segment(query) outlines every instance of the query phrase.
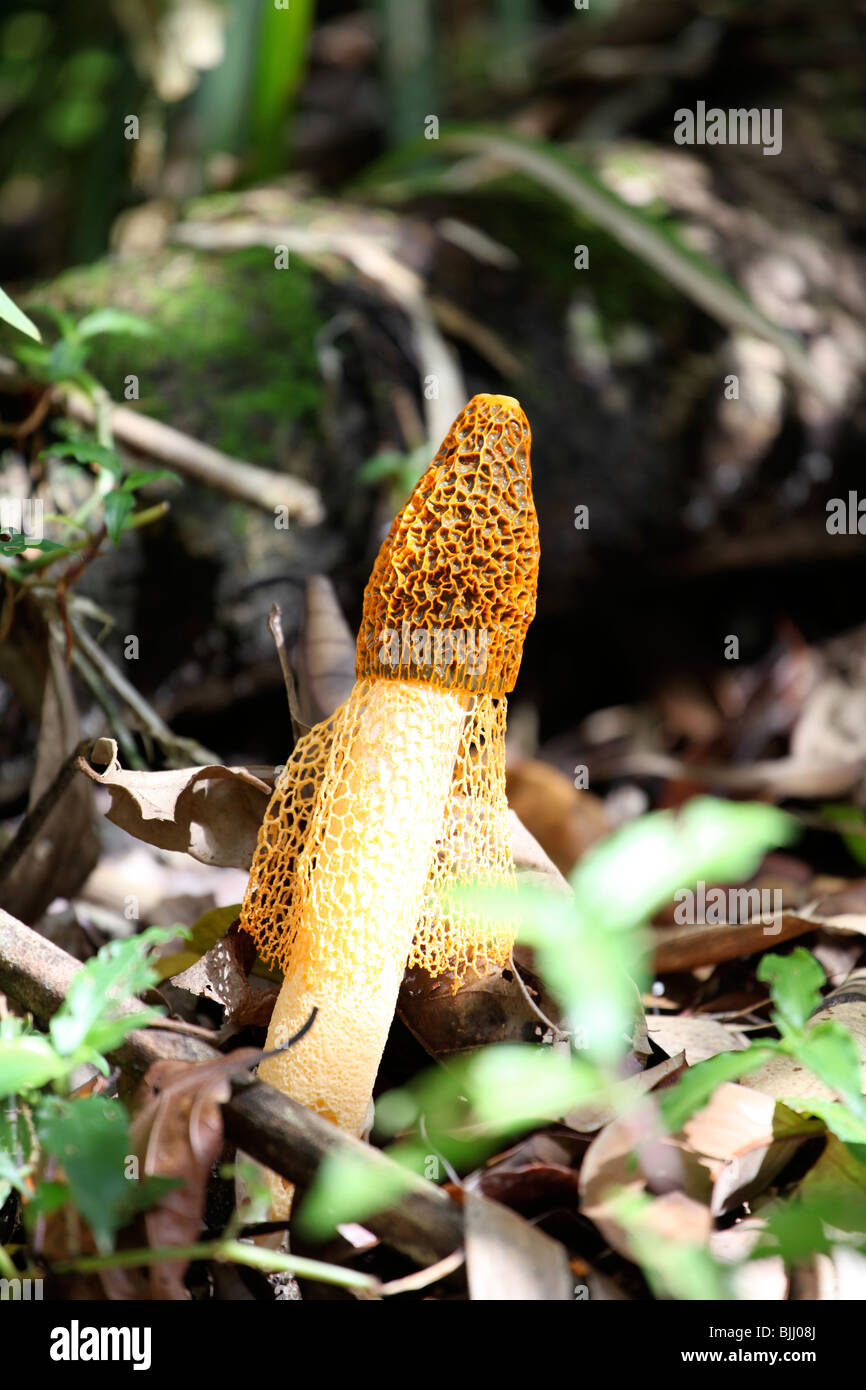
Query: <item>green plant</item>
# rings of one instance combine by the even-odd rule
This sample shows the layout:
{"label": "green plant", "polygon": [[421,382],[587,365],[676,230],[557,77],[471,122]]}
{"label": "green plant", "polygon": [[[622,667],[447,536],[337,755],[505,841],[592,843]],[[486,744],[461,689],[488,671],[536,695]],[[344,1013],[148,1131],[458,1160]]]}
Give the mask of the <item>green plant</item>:
{"label": "green plant", "polygon": [[150,336],[152,329],[146,320],[125,311],[109,307],[93,311],[79,319],[53,305],[33,305],[33,312],[49,316],[60,332],[54,344],[19,344],[14,351],[17,359],[30,370],[36,379],[52,385],[75,385],[91,394],[101,389],[99,381],[89,372],[87,364],[94,339],[107,334],[126,334],[141,338]]}
{"label": "green plant", "polygon": [[[150,928],[134,938],[105,945],[74,977],[63,1003],[51,1019],[47,1033],[36,1032],[30,1020],[10,1016],[0,1022],[0,1207],[15,1190],[22,1200],[25,1219],[30,1226],[39,1216],[71,1203],[86,1221],[101,1252],[112,1250],[115,1234],[140,1210],[156,1202],[173,1180],[129,1177],[125,1164],[131,1150],[126,1112],[118,1099],[98,1094],[76,1099],[70,1091],[72,1075],[86,1063],[109,1075],[107,1054],[119,1046],[132,1030],[149,1025],[164,1011],[143,1005],[137,1012],[119,1012],[117,1001],[147,989],[158,977],[150,957],[152,947],[178,936],[178,929]],[[61,1167],[62,1178],[48,1176],[51,1158]]]}
{"label": "green plant", "polygon": [[41,336],[38,328],[10,297],[5,291],[0,288],[0,320],[7,323],[27,336],[39,341]]}
{"label": "green plant", "polygon": [[[377,1131],[394,1141],[387,1152],[409,1171],[430,1175],[430,1156],[466,1172],[520,1132],[556,1119],[583,1102],[621,1104],[615,1078],[635,1016],[634,982],[646,985],[647,936],[644,926],[655,909],[681,886],[705,879],[717,882],[749,876],[767,850],[794,837],[796,822],[775,808],[699,798],[678,813],[656,812],[628,825],[585,856],[572,877],[573,898],[525,887],[515,895],[470,884],[459,892],[460,905],[497,921],[518,919],[521,939],[534,945],[536,966],[559,1004],[572,1041],[571,1056],[544,1045],[499,1045],[482,1049],[455,1064],[425,1072],[410,1085],[385,1094],[376,1105]],[[764,956],[757,973],[772,995],[778,1040],[762,1038],[742,1051],[721,1054],[689,1068],[678,1082],[659,1094],[659,1111],[669,1131],[677,1132],[723,1083],[748,1075],[774,1055],[793,1057],[835,1092],[840,1101],[796,1097],[782,1102],[799,1113],[817,1117],[848,1151],[851,1180],[863,1211],[855,1243],[866,1250],[866,1103],[861,1093],[860,1063],[853,1037],[837,1022],[807,1023],[820,1001],[824,972],[808,951],[796,947],[788,956]],[[663,1298],[731,1298],[730,1273],[702,1245],[663,1246],[649,1221],[651,1198],[612,1190],[608,1210],[628,1236],[630,1248],[654,1291]],[[299,1215],[307,1233],[320,1239],[343,1220],[362,1220],[397,1196],[393,1173],[376,1180],[348,1157],[326,1161]],[[842,1204],[822,1190],[767,1204],[767,1229],[751,1258],[771,1252],[796,1260],[830,1247]],[[856,1206],[849,1197],[846,1206],[850,1225]]]}
{"label": "green plant", "polygon": [[[109,401],[103,388],[89,370],[88,362],[94,340],[108,334],[132,334],[143,338],[151,333],[150,325],[135,315],[111,308],[97,310],[76,321],[71,315],[50,305],[41,308],[57,325],[60,335],[54,343],[18,344],[14,354],[37,380],[50,388],[71,386],[83,391],[94,403],[97,417],[96,435],[86,434],[70,420],[61,419],[57,428],[68,437],[43,449],[38,457],[43,461],[67,460],[66,466],[89,468],[94,472],[94,486],[85,501],[71,514],[50,514],[46,519],[64,539],[32,538],[11,528],[0,537],[0,556],[13,559],[26,550],[40,550],[39,556],[4,569],[19,584],[66,556],[82,553],[81,570],[97,552],[104,535],[118,545],[124,531],[145,524],[163,512],[163,506],[135,514],[136,493],[147,484],[160,480],[181,481],[171,470],[130,470],[115,448],[110,425]],[[98,522],[95,530],[89,525],[92,517]]]}

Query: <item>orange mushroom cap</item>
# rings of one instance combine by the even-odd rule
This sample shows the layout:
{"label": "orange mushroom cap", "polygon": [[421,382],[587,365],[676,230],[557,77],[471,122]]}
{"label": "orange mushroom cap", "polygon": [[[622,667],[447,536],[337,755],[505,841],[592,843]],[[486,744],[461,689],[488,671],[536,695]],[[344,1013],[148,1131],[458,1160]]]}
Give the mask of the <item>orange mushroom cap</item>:
{"label": "orange mushroom cap", "polygon": [[356,676],[425,681],[445,688],[500,695],[513,689],[520,664],[524,637],[534,614],[539,554],[538,529],[531,488],[530,427],[519,402],[508,396],[478,395],[461,411],[432,462],[394,523],[378,554],[366,590],[356,653]]}

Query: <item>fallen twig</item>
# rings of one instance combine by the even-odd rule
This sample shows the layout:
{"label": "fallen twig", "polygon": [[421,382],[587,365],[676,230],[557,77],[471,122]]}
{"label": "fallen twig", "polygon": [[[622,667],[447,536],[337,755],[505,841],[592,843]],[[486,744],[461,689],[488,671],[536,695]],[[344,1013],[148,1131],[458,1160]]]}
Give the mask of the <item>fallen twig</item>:
{"label": "fallen twig", "polygon": [[[245,1074],[232,1078],[232,1096],[222,1107],[227,1138],[248,1154],[300,1187],[309,1186],[324,1156],[335,1150],[346,1152],[368,1167],[374,1177],[397,1170],[405,1189],[396,1206],[364,1219],[364,1225],[382,1240],[423,1266],[434,1264],[457,1251],[463,1244],[463,1220],[460,1208],[443,1190],[395,1165],[387,1155],[341,1132],[337,1127],[268,1085]],[[0,908],[0,990],[44,1023],[58,1010],[81,963]],[[224,1055],[196,1038],[163,1030],[158,1023],[146,1029],[134,1030],[112,1055],[123,1068],[136,1076],[144,1073],[154,1061],[170,1059],[192,1062],[213,1061]],[[118,1013],[140,1013],[140,1002],[118,1001]]]}
{"label": "fallen twig", "polygon": [[[162,463],[224,493],[272,514],[277,507],[285,507],[287,515],[306,525],[315,525],[324,519],[324,510],[318,489],[297,478],[258,467],[201,442],[173,427],[124,406],[113,406],[109,416],[110,426],[116,442]],[[79,392],[69,391],[64,393],[63,405],[68,414],[89,426],[95,425],[96,412],[90,400]]]}
{"label": "fallen twig", "polygon": [[[324,509],[320,494],[315,487],[295,477],[265,469],[229,455],[174,428],[125,406],[108,406],[104,420],[115,442],[159,462],[241,501],[272,514],[277,507],[285,507],[287,515],[306,525],[316,525],[324,519]],[[91,428],[97,427],[98,410],[89,397],[72,388],[57,386],[47,395],[51,405]],[[30,389],[34,383],[22,375],[13,363],[6,359],[0,362],[4,389],[12,391]]]}
{"label": "fallen twig", "polygon": [[70,614],[70,621],[78,646],[102,678],[136,714],[143,726],[164,748],[202,765],[209,765],[220,761],[215,755],[196,741],[178,737],[143,698],[74,616]]}
{"label": "fallen twig", "polygon": [[53,779],[31,809],[27,812],[12,839],[0,856],[0,883],[8,876],[39,832],[59,799],[77,771],[77,760],[89,750],[92,740],[81,741],[63,761]]}

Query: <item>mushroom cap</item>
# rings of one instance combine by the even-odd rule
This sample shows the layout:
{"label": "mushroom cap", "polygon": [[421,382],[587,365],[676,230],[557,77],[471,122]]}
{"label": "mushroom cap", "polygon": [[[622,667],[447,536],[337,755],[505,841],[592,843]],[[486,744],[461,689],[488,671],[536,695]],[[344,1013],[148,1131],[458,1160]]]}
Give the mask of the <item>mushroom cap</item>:
{"label": "mushroom cap", "polygon": [[356,676],[427,682],[445,688],[500,695],[513,689],[520,664],[524,637],[535,611],[539,551],[537,519],[531,492],[530,427],[519,402],[508,396],[478,395],[460,412],[432,462],[394,522],[378,554],[366,590],[356,653]]}

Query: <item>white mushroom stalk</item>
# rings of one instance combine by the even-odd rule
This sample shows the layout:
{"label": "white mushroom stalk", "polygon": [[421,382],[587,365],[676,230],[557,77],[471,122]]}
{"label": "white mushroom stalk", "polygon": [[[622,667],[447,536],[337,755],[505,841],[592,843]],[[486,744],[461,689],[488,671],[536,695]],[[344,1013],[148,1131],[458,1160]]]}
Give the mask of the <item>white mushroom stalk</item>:
{"label": "white mushroom stalk", "polygon": [[[450,968],[457,979],[479,960],[507,961],[512,939],[471,922],[439,921],[431,901],[431,885],[474,868],[496,879],[510,874],[510,843],[504,790],[503,693],[513,687],[526,629],[533,614],[538,557],[537,530],[530,486],[528,425],[518,403],[507,397],[476,397],[462,413],[384,541],[367,588],[353,693],[335,715],[300,740],[278,784],[260,832],[241,920],[265,958],[280,963],[286,971],[267,1037],[268,1050],[283,1047],[317,1009],[313,1025],[298,1042],[260,1065],[262,1079],[354,1134],[368,1129],[373,1088],[408,959],[438,973]],[[293,1188],[271,1174],[274,1215],[288,1216]]]}

